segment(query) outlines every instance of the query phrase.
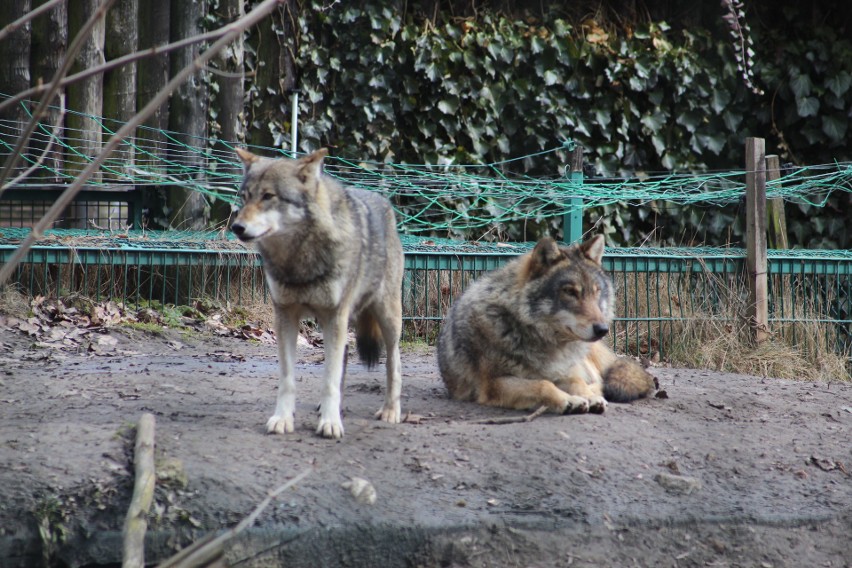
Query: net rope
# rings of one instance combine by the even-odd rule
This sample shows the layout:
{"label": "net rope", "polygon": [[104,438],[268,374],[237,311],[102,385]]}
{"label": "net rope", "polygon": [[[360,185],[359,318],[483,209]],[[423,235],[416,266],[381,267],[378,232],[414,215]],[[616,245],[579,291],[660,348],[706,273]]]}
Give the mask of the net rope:
{"label": "net rope", "polygon": [[[401,231],[410,234],[444,234],[512,222],[544,219],[563,215],[578,209],[621,203],[639,205],[659,201],[688,205],[722,206],[740,201],[745,195],[745,170],[689,173],[643,173],[629,179],[572,179],[566,167],[557,165],[562,175],[532,176],[517,172],[552,164],[565,164],[574,143],[570,139],[543,151],[489,164],[413,164],[358,161],[330,155],[325,162],[325,172],[348,185],[379,192],[389,197],[396,208]],[[236,144],[140,126],[134,139],[127,139],[109,156],[98,175],[88,182],[89,188],[125,186],[187,187],[235,206],[243,169],[234,152]],[[86,132],[40,123],[23,154],[22,168],[41,162],[36,172],[17,184],[15,188],[60,187],[68,185],[91,158],[79,149],[87,145]],[[822,207],[834,192],[852,192],[852,162],[840,162],[785,169],[781,177],[766,184],[767,197]],[[0,121],[0,157],[3,161],[12,152],[22,127],[18,121]],[[83,115],[103,129],[105,140],[121,126],[114,120]],[[259,155],[292,157],[291,153],[277,148],[248,147]]]}

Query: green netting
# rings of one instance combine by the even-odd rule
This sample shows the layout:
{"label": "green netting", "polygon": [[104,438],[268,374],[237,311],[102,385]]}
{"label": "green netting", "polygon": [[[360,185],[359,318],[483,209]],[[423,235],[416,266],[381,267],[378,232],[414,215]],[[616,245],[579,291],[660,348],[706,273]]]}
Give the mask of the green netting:
{"label": "green netting", "polygon": [[[547,150],[501,162],[488,164],[402,164],[355,161],[341,157],[328,157],[325,171],[348,184],[381,192],[391,198],[396,207],[401,231],[414,234],[442,234],[515,221],[536,220],[563,215],[577,209],[623,202],[637,204],[658,201],[686,204],[724,205],[744,198],[746,171],[645,174],[626,180],[573,180],[564,166],[574,142],[566,141]],[[89,185],[115,187],[116,183],[136,186],[187,187],[235,205],[242,169],[233,151],[234,143],[139,127],[136,138],[124,140]],[[65,129],[58,133],[49,125],[41,123],[23,156],[27,165],[42,161],[37,173],[22,181],[18,187],[68,184],[90,158],[79,152],[81,134]],[[838,163],[794,168],[777,180],[767,183],[767,197],[822,206],[834,191],[852,192],[852,163]],[[0,155],[11,153],[20,130],[19,123],[0,120]],[[119,122],[91,116],[109,137],[121,126]],[[543,169],[545,164],[556,164],[553,176],[529,176],[518,172]],[[292,156],[278,148],[254,148],[258,154]]]}
{"label": "green netting", "polygon": [[[253,247],[240,242],[227,231],[152,231],[134,230],[113,232],[85,229],[51,229],[34,246],[62,248],[96,248],[114,250],[156,250],[174,252],[182,250],[217,253],[228,252],[254,252]],[[488,255],[513,256],[522,254],[531,249],[534,243],[498,243],[467,241],[438,238],[424,238],[411,235],[401,235],[405,253],[426,254],[469,255],[483,256]],[[712,259],[716,258],[742,260],[745,256],[745,249],[732,247],[619,247],[606,249],[605,256],[612,258],[624,258],[639,259],[655,257],[669,259]],[[852,250],[768,249],[769,261],[782,259],[806,262],[820,260],[852,262]],[[32,231],[28,228],[0,228],[0,248],[15,248]]]}

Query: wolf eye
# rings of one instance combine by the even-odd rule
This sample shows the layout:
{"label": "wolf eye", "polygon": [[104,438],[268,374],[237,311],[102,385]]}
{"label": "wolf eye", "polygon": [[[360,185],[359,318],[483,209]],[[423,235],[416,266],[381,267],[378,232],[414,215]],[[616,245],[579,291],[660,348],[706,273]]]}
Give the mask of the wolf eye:
{"label": "wolf eye", "polygon": [[567,284],[562,287],[561,291],[563,295],[569,296],[573,298],[577,298],[580,297],[582,291],[580,287],[574,284]]}
{"label": "wolf eye", "polygon": [[262,194],[261,199],[264,201],[268,201],[274,198],[275,194],[270,192],[266,192]]}

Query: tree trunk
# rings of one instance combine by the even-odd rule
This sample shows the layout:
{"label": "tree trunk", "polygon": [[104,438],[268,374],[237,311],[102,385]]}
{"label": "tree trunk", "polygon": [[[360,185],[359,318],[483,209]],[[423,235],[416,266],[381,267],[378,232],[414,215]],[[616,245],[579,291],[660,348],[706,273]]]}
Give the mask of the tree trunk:
{"label": "tree trunk", "polygon": [[[136,115],[136,63],[129,63],[117,69],[112,70],[104,74],[104,97],[103,112],[105,117],[116,121],[120,124],[107,124],[111,130],[115,130]],[[118,0],[107,15],[105,51],[107,61],[114,60],[137,51],[138,47],[137,18],[138,0]],[[118,154],[123,165],[128,168],[132,167],[134,162],[133,149],[131,144],[123,144]]]}
{"label": "tree trunk", "polygon": [[[168,128],[169,104],[165,103],[152,114],[137,131],[137,145],[140,150],[135,157],[137,165],[141,168],[165,173],[166,139],[162,131]],[[169,3],[164,1],[144,1],[138,12],[139,50],[168,44],[170,35],[170,14]],[[160,54],[139,60],[137,67],[137,108],[143,108],[167,84],[169,75],[169,54]],[[148,186],[143,190],[143,208],[147,213],[142,223],[151,228],[158,227],[164,228],[168,226],[168,218],[164,211],[165,201],[164,190]]]}
{"label": "tree trunk", "polygon": [[[7,95],[13,95],[28,88],[30,84],[30,49],[31,27],[28,23],[16,30],[0,42],[0,93]],[[12,121],[1,130],[3,138],[14,146],[18,138],[15,134],[21,132],[29,120],[23,107],[19,104],[9,107],[0,113],[0,121]],[[0,28],[4,27],[30,11],[30,0],[8,0],[0,11]],[[2,168],[8,158],[8,154],[4,151],[0,156],[0,168]],[[25,170],[28,165],[21,160],[15,171]],[[8,180],[15,176],[14,171]]]}
{"label": "tree trunk", "polygon": [[[241,37],[221,53],[217,62],[224,75],[213,77],[219,86],[218,97],[218,109],[219,139],[232,144],[244,143],[245,139],[244,112],[244,45]],[[242,0],[220,0],[219,7],[223,22],[233,22],[245,14]],[[230,204],[222,200],[215,200],[212,205],[212,217],[214,222],[227,222],[231,213]],[[216,149],[222,159],[236,161],[230,149],[224,144],[218,144]]]}
{"label": "tree trunk", "polygon": [[283,48],[282,41],[284,16],[282,6],[255,28],[253,41],[256,51],[256,67],[254,81],[257,88],[252,92],[259,98],[250,102],[249,106],[251,114],[250,129],[250,142],[254,145],[271,147],[275,145],[276,139],[269,127],[271,121],[281,121],[288,107],[282,83],[282,58]]}
{"label": "tree trunk", "polygon": [[[53,79],[63,60],[68,44],[67,4],[63,1],[47,13],[33,20],[31,52],[32,74],[35,83],[47,83]],[[37,177],[45,183],[55,183],[61,180],[60,174],[63,168],[62,147],[55,141],[52,149],[45,157],[41,174]],[[42,123],[49,128],[59,125],[58,135],[63,136],[60,121],[64,121],[58,105],[53,103],[48,109]],[[35,0],[33,8],[43,4],[49,0]],[[39,155],[47,143],[43,141],[38,144]]]}
{"label": "tree trunk", "polygon": [[[103,88],[102,75],[98,74],[68,86],[68,98],[67,105],[69,112],[66,118],[67,134],[67,142],[71,149],[66,155],[66,171],[72,174],[83,170],[91,159],[100,153],[102,146],[102,130],[97,118],[103,116]],[[71,69],[71,74],[102,64],[104,60],[104,23],[102,18],[92,29]],[[100,0],[73,0],[68,6],[69,35],[75,37],[81,28],[98,8]],[[67,226],[85,228],[89,220],[99,223],[106,223],[94,214],[90,214],[84,203],[73,208],[75,212],[67,221]],[[93,182],[100,181],[101,172],[95,172],[91,178]]]}
{"label": "tree trunk", "polygon": [[[205,164],[201,154],[205,149],[207,134],[207,117],[208,105],[205,78],[199,72],[172,93],[170,102],[169,127],[177,141],[172,143],[169,149],[172,161],[176,162],[182,167],[199,173],[189,175],[196,177],[203,175]],[[171,228],[199,230],[208,227],[210,212],[209,205],[204,195],[199,192],[173,185],[167,192],[170,223]],[[206,11],[206,0],[171,0],[171,41],[188,38],[203,32],[200,25]],[[191,62],[200,52],[200,45],[194,44],[171,53],[171,73],[172,77]],[[186,175],[176,171],[177,175]]]}

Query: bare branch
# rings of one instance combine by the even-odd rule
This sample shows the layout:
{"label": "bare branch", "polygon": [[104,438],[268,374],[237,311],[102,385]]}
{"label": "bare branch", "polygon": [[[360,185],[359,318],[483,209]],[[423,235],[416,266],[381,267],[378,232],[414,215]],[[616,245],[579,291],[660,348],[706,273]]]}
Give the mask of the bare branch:
{"label": "bare branch", "polygon": [[306,477],[314,468],[309,468],[268,494],[266,498],[244,519],[236,526],[213,539],[206,539],[196,547],[188,554],[181,553],[159,565],[159,568],[168,568],[202,566],[212,559],[221,554],[223,545],[229,540],[252,525],[267,506],[279,495]]}
{"label": "bare branch", "polygon": [[269,14],[282,0],[265,0],[251,12],[226,27],[227,33],[182,70],[140,111],[113,135],[95,159],[88,164],[33,228],[15,252],[0,269],[0,284],[6,282],[19,262],[43,233],[65,209],[92,175],[103,163],[115,148],[164,103],[175,89],[192,75],[202,69],[206,63],[247,28],[253,26]]}

